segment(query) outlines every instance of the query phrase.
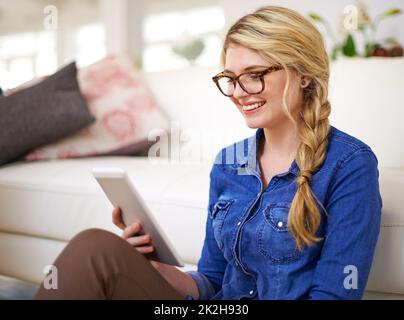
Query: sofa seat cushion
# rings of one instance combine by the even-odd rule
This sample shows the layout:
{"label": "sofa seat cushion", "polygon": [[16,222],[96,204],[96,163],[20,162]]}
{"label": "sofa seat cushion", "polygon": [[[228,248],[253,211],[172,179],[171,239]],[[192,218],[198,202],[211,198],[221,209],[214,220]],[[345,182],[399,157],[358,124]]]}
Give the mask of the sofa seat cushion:
{"label": "sofa seat cushion", "polygon": [[120,234],[120,230],[111,223],[112,206],[91,174],[91,168],[98,166],[117,166],[125,169],[140,193],[185,262],[196,263],[203,243],[209,186],[209,178],[210,164],[176,164],[157,159],[152,161],[147,158],[121,157],[96,157],[89,158],[27,163],[20,162],[0,168],[0,231],[67,241],[77,233],[87,228],[98,227]]}
{"label": "sofa seat cushion", "polygon": [[386,292],[396,294],[404,294],[404,199],[403,195],[404,185],[404,169],[398,169],[380,168],[380,178],[379,176],[380,189],[383,203],[382,212],[382,224],[370,275],[367,287],[368,290],[376,292]]}

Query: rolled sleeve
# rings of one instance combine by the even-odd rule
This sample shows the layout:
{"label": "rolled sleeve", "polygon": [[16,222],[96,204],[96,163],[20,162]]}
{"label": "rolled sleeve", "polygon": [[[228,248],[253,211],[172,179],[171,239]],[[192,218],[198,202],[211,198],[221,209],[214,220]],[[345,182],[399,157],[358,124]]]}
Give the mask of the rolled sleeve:
{"label": "rolled sleeve", "polygon": [[199,299],[202,300],[208,300],[215,295],[216,292],[213,286],[206,276],[205,276],[201,273],[197,271],[187,271],[189,272],[185,272],[190,275],[196,283],[198,288],[199,294]]}

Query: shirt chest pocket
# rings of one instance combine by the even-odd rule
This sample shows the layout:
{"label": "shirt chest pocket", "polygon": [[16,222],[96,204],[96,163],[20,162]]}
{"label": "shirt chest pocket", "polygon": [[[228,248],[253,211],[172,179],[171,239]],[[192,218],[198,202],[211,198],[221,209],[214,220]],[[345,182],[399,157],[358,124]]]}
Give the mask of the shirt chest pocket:
{"label": "shirt chest pocket", "polygon": [[215,239],[218,244],[219,247],[222,251],[223,247],[223,241],[222,230],[225,219],[228,212],[233,201],[234,200],[220,200],[216,203],[215,203],[211,211],[210,216],[212,220],[212,226],[214,234]]}
{"label": "shirt chest pocket", "polygon": [[263,217],[262,221],[258,227],[257,234],[257,243],[260,253],[266,257],[271,264],[284,264],[292,262],[298,259],[300,255],[300,253],[297,248],[294,238],[288,229],[288,215],[290,207],[290,203],[271,204],[266,207],[263,212]]}

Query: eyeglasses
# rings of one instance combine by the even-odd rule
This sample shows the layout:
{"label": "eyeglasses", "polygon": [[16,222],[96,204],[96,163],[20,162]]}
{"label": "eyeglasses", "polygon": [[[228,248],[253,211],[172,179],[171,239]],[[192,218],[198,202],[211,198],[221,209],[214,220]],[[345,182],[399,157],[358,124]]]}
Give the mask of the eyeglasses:
{"label": "eyeglasses", "polygon": [[248,72],[242,73],[235,77],[232,77],[222,72],[211,78],[215,83],[222,94],[228,97],[233,96],[236,86],[236,82],[247,94],[259,94],[265,89],[265,85],[264,76],[272,72],[277,71],[282,69],[282,66],[271,66],[263,70],[259,71]]}

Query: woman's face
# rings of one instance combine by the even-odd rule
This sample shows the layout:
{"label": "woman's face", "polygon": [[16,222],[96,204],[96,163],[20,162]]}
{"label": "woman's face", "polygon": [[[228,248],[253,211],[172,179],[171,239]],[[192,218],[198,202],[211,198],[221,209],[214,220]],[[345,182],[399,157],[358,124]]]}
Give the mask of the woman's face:
{"label": "woman's face", "polygon": [[[286,83],[286,71],[282,69],[281,70],[272,72],[264,76],[265,87],[264,91],[258,94],[251,94],[247,93],[237,84],[233,96],[230,98],[244,117],[247,125],[251,128],[273,128],[284,124],[290,122],[283,110],[282,105],[283,94]],[[252,66],[257,67],[252,70],[259,71],[275,64],[260,55],[256,51],[237,44],[230,44],[226,52],[225,71],[233,77],[250,70]],[[303,97],[300,85],[302,79],[295,73],[290,71],[290,84],[286,101],[290,109],[292,116],[297,120],[296,116],[300,110],[301,102]],[[252,110],[248,110],[252,105],[257,103],[261,106]]]}

